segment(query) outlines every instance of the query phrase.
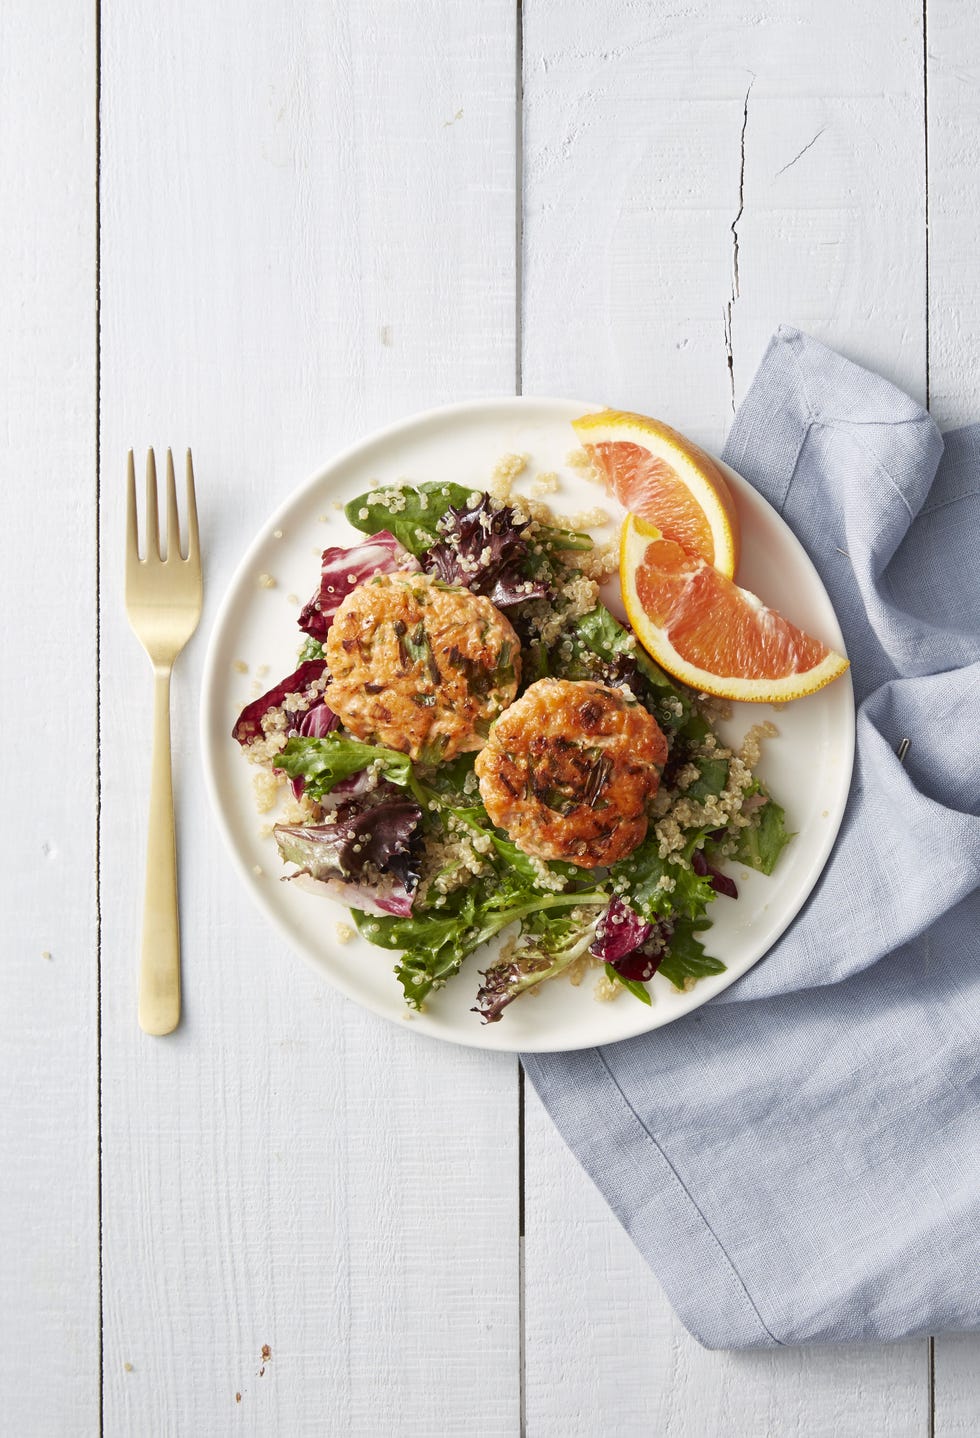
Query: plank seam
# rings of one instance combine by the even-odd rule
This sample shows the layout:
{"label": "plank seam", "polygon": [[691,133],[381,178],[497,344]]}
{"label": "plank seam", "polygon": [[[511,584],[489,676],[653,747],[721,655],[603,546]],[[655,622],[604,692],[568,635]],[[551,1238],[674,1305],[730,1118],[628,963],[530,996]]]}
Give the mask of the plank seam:
{"label": "plank seam", "polygon": [[936,1430],[935,1424],[936,1414],[936,1381],[935,1358],[935,1337],[929,1337],[927,1344],[927,1407],[928,1411],[927,1426],[927,1432],[928,1438],[935,1438]]}
{"label": "plank seam", "polygon": [[[930,405],[931,386],[930,381],[930,242],[929,162],[928,53],[928,0],[923,0],[922,17],[923,47],[923,146],[924,188],[925,348],[925,401],[927,410]],[[934,1336],[929,1336],[927,1344],[927,1438],[935,1438],[936,1428],[936,1345]]]}
{"label": "plank seam", "polygon": [[95,664],[96,784],[95,848],[96,990],[97,1128],[98,1162],[97,1168],[98,1242],[98,1333],[99,1379],[98,1418],[100,1435],[105,1433],[104,1273],[103,1260],[103,1107],[102,1080],[102,915],[101,892],[102,759],[101,663],[102,653],[101,617],[101,156],[101,73],[102,51],[101,0],[95,0],[95,313]]}
{"label": "plank seam", "polygon": [[527,1432],[526,1413],[526,1330],[525,1241],[525,1145],[526,1111],[525,1073],[522,1063],[518,1060],[518,1187],[519,1191],[518,1278],[518,1341],[519,1363],[519,1434],[524,1438]]}
{"label": "plank seam", "polygon": [[515,35],[515,90],[516,94],[515,115],[515,394],[523,394],[523,288],[524,270],[523,257],[524,235],[524,112],[523,0],[516,0]]}
{"label": "plank seam", "polygon": [[923,0],[922,22],[923,38],[923,114],[925,235],[925,392],[927,410],[930,403],[930,253],[929,150],[928,66],[928,0]]}
{"label": "plank seam", "polygon": [[[523,0],[516,0],[515,24],[515,393],[523,394],[523,373],[524,193],[524,63]],[[519,1434],[524,1438],[527,1432],[525,1214],[526,1102],[524,1067],[518,1059],[518,1371]]]}

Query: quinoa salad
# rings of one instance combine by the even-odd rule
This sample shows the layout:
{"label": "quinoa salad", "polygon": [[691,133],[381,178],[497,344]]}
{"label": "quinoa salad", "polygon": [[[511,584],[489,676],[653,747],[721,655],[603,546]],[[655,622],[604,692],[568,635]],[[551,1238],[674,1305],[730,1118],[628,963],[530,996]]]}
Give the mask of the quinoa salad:
{"label": "quinoa salad", "polygon": [[[756,774],[762,740],[777,731],[770,723],[756,724],[734,748],[716,732],[724,707],[681,686],[659,669],[601,598],[601,588],[618,569],[618,545],[594,541],[589,531],[609,522],[600,509],[562,519],[542,502],[558,488],[555,475],[539,474],[528,495],[514,493],[526,457],[505,456],[485,489],[434,481],[371,488],[344,506],[352,542],[323,550],[317,588],[298,616],[301,642],[294,671],[244,707],[232,732],[254,770],[255,795],[286,869],[282,879],[347,905],[352,922],[335,925],[341,944],[357,932],[391,955],[408,1008],[423,1012],[476,949],[486,960],[473,994],[473,1011],[486,1023],[498,1022],[510,1003],[560,975],[578,985],[590,974],[595,998],[651,1002],[654,975],[685,992],[726,965],[704,949],[712,904],[737,902],[734,863],[770,874],[789,838],[783,809]],[[570,460],[587,468],[583,451]]]}

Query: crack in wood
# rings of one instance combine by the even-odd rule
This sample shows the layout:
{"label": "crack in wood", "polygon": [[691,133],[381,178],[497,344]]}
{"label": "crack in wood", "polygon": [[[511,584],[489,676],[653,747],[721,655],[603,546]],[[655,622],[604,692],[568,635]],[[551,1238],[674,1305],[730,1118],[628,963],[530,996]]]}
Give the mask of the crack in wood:
{"label": "crack in wood", "polygon": [[795,165],[800,158],[811,148],[826,130],[828,126],[822,126],[808,143],[788,162],[776,172],[774,178],[779,176]]}
{"label": "crack in wood", "polygon": [[740,144],[739,197],[738,209],[730,227],[732,238],[732,280],[730,297],[725,306],[723,318],[724,334],[730,389],[732,413],[735,413],[735,396],[734,363],[732,339],[732,316],[734,305],[740,295],[739,272],[739,242],[738,227],[744,208],[745,156],[749,98],[756,77],[753,73],[744,97]]}

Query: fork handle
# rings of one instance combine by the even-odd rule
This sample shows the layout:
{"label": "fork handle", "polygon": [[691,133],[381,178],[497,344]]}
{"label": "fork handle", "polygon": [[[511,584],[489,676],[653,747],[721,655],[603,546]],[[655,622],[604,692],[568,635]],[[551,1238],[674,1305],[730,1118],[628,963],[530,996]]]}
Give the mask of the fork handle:
{"label": "fork handle", "polygon": [[142,1030],[150,1035],[164,1035],[175,1029],[180,1019],[180,950],[170,733],[170,667],[155,666],[154,720],[144,912],[139,991],[139,1023]]}

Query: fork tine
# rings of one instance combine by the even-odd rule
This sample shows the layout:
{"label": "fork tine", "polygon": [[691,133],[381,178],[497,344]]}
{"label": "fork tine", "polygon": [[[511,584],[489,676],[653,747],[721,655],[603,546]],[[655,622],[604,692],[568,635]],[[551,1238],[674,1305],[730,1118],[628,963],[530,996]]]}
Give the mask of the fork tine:
{"label": "fork tine", "polygon": [[159,526],[156,467],[154,450],[150,448],[147,453],[146,474],[146,537],[145,556],[147,560],[160,559]]}
{"label": "fork tine", "polygon": [[131,448],[128,453],[127,476],[126,546],[127,570],[131,565],[139,562],[139,550],[134,453]]}
{"label": "fork tine", "polygon": [[189,447],[186,452],[187,523],[188,531],[187,559],[196,563],[200,561],[198,520],[192,457]]}
{"label": "fork tine", "polygon": [[181,559],[180,528],[176,492],[174,467],[172,451],[168,447],[166,471],[166,508],[167,520],[166,543],[167,559]]}

